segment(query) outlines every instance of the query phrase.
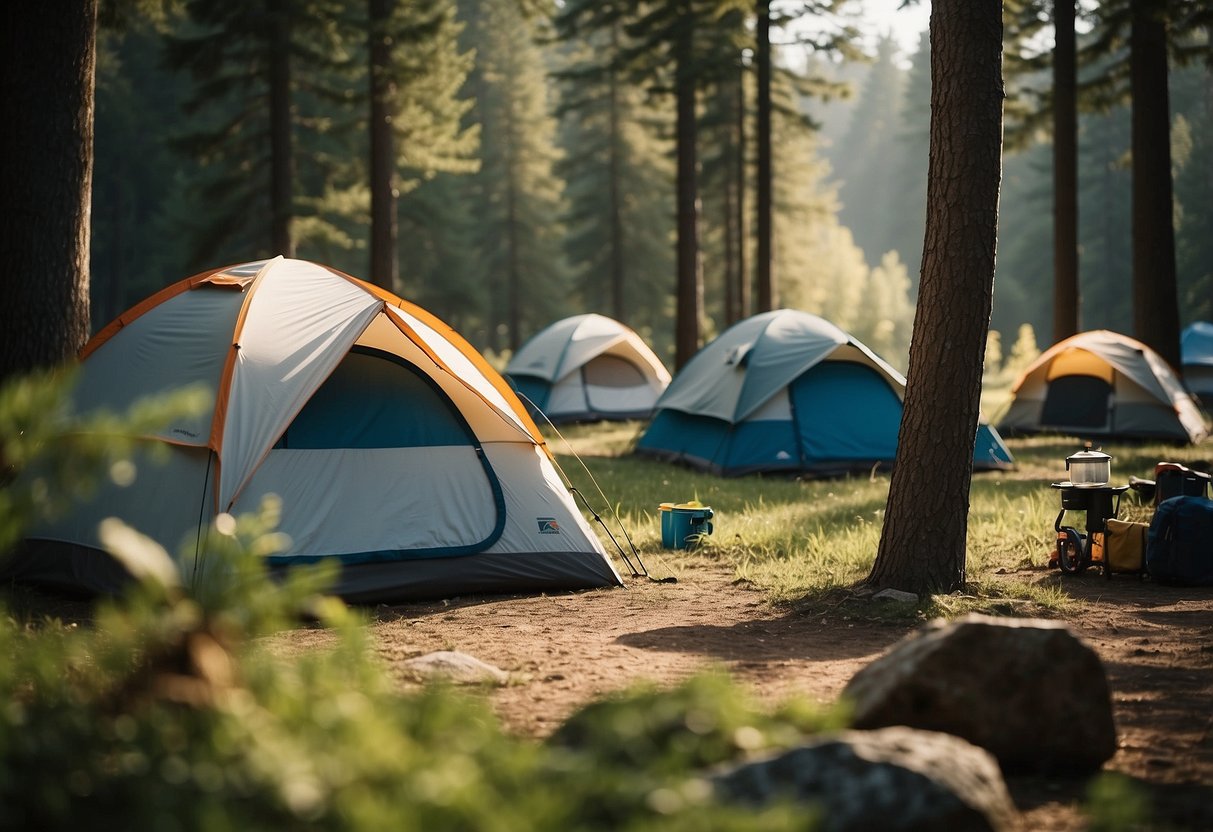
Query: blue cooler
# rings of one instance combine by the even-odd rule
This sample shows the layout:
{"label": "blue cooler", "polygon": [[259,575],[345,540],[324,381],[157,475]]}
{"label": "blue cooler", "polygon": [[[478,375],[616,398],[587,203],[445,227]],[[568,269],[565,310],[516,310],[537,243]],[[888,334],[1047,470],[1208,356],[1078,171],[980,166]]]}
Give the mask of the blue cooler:
{"label": "blue cooler", "polygon": [[658,505],[661,513],[662,544],[665,549],[687,549],[694,548],[704,536],[710,535],[714,529],[710,519],[715,515],[712,508],[695,501],[681,504],[665,503]]}

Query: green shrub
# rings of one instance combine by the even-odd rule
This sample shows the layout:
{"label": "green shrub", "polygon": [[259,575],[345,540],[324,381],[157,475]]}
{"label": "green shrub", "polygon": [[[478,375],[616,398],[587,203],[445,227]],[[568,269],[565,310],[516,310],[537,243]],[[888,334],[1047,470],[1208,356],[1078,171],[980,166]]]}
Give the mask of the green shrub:
{"label": "green shrub", "polygon": [[[106,521],[101,533],[107,547],[138,579],[125,596],[99,603],[89,626],[0,612],[0,829],[251,830],[628,830],[801,830],[812,822],[805,812],[785,805],[762,811],[714,806],[697,769],[798,735],[813,719],[795,707],[777,717],[759,717],[721,677],[696,678],[668,695],[642,690],[585,711],[562,734],[592,739],[588,746],[534,743],[506,735],[482,700],[439,685],[402,695],[372,650],[361,616],[323,593],[334,575],[326,568],[295,570],[282,583],[268,579],[263,558],[278,549],[277,504],[268,500],[256,516],[219,517],[207,534],[208,561],[219,565],[186,586],[166,551],[117,520]],[[34,511],[46,509],[65,480],[86,489],[91,473],[121,467],[135,429],[115,416],[92,421],[86,429],[63,415],[62,382],[43,378],[0,393],[0,432],[7,471],[0,525],[11,542]],[[286,659],[267,651],[258,637],[306,620],[333,631],[333,647]],[[149,427],[169,407],[151,405],[134,419]],[[627,736],[612,737],[615,726],[636,726]],[[39,471],[12,484],[15,471]],[[626,741],[642,753],[622,753]]]}

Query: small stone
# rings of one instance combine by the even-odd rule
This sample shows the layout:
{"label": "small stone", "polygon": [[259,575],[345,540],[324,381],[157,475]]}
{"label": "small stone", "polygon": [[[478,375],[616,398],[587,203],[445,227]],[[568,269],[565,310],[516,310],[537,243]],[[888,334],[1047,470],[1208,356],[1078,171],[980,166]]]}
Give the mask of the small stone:
{"label": "small stone", "polygon": [[895,602],[916,604],[919,597],[915,594],[891,588],[887,588],[873,595],[872,599],[876,601],[887,602]]}
{"label": "small stone", "polygon": [[406,668],[418,676],[427,679],[443,678],[453,682],[464,684],[486,684],[505,685],[509,680],[509,673],[467,654],[455,651],[439,651],[410,659],[403,663]]}

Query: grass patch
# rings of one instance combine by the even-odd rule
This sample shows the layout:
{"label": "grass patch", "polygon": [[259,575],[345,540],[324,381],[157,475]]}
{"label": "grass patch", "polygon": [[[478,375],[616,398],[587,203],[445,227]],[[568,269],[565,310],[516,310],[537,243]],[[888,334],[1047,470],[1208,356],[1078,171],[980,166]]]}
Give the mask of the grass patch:
{"label": "grass patch", "polygon": [[[888,473],[815,480],[763,475],[724,478],[631,455],[631,449],[644,428],[642,422],[567,426],[558,435],[548,427],[549,443],[567,475],[631,556],[623,530],[655,577],[674,576],[707,560],[735,570],[736,578],[763,591],[773,602],[813,606],[839,603],[838,593],[862,580],[869,573],[878,547],[889,484]],[[953,616],[972,611],[1009,615],[1056,615],[1077,604],[1058,573],[1047,569],[1061,499],[1050,483],[1066,479],[1065,458],[1083,447],[1079,439],[1049,435],[1007,441],[1017,461],[1016,471],[975,473],[970,493],[967,571],[970,586],[965,594],[926,599],[915,610],[886,610],[879,616]],[[715,531],[691,558],[662,548],[658,504],[696,499],[713,507]],[[1131,476],[1150,478],[1158,461],[1201,462],[1211,455],[1208,447],[1110,443],[1102,449],[1112,456],[1113,482],[1124,485]],[[1120,517],[1148,521],[1153,509],[1130,491],[1121,500]],[[1078,525],[1082,514],[1069,512],[1065,522]],[[603,534],[604,543],[613,552],[611,541]]]}

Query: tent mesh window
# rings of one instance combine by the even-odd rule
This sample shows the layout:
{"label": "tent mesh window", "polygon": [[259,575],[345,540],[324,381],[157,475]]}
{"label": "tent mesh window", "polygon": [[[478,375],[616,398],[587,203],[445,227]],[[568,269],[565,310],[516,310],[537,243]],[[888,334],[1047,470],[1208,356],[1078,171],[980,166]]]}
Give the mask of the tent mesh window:
{"label": "tent mesh window", "polygon": [[646,385],[645,376],[638,366],[627,360],[617,356],[601,355],[587,363],[582,369],[584,382],[589,385],[604,387],[626,388]]}

